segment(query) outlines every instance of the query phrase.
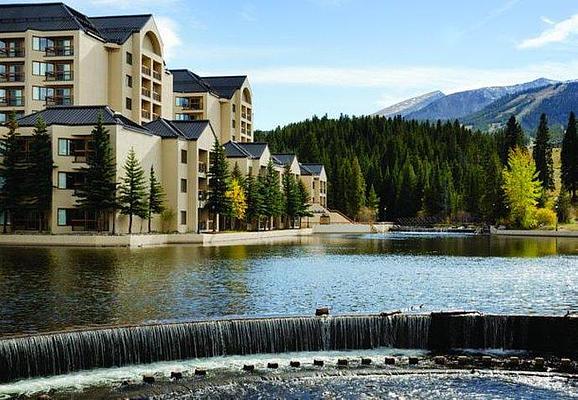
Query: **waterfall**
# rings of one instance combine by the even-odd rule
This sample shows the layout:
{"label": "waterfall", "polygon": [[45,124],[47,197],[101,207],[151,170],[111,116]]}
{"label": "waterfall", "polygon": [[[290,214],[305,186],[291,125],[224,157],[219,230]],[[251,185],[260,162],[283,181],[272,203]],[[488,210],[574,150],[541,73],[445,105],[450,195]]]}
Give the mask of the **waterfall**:
{"label": "waterfall", "polygon": [[406,315],[388,316],[355,316],[271,318],[224,320],[95,329],[38,335],[0,340],[0,383],[20,378],[63,374],[80,370],[215,356],[305,351],[364,349],[386,346],[404,348],[426,348],[430,316]]}

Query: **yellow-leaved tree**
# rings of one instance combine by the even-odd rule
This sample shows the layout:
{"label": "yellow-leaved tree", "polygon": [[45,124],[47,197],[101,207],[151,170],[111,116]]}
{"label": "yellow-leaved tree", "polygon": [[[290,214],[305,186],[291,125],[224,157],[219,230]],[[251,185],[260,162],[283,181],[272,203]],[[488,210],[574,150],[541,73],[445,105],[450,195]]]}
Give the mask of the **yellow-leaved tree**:
{"label": "yellow-leaved tree", "polygon": [[537,179],[538,173],[537,174],[535,163],[528,151],[524,148],[516,147],[509,152],[508,159],[508,164],[503,171],[503,187],[506,197],[506,201],[510,210],[510,215],[514,223],[520,227],[526,229],[535,227],[537,223],[536,215],[538,200],[541,195],[541,182]]}
{"label": "yellow-leaved tree", "polygon": [[245,191],[238,179],[234,178],[230,182],[229,187],[225,195],[229,199],[230,205],[230,216],[237,220],[244,220],[247,207]]}

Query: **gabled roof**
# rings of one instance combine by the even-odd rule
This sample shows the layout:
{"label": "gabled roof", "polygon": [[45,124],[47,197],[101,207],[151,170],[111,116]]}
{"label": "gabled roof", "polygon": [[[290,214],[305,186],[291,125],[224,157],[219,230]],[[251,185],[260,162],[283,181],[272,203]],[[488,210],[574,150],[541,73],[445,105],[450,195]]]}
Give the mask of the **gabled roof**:
{"label": "gabled roof", "polygon": [[39,118],[42,117],[48,126],[53,125],[76,126],[93,126],[97,124],[99,116],[101,117],[104,125],[120,125],[125,128],[140,131],[140,132],[150,134],[148,130],[135,122],[116,112],[107,106],[56,106],[49,107],[44,110],[30,114],[18,119],[19,126],[26,127],[34,126]]}
{"label": "gabled roof", "polygon": [[228,76],[206,77],[202,77],[186,69],[175,69],[170,71],[173,75],[173,91],[181,93],[190,93],[209,92],[223,98],[231,99],[235,92],[240,89],[247,79],[247,76]]}
{"label": "gabled roof", "polygon": [[247,76],[243,75],[244,76],[227,76],[205,77],[202,78],[205,83],[209,85],[212,89],[218,93],[220,97],[231,99],[235,92],[235,91],[239,90],[247,79]]}
{"label": "gabled roof", "polygon": [[296,154],[274,154],[270,157],[272,157],[273,161],[283,166],[291,166],[291,165],[296,158]]}
{"label": "gabled roof", "polygon": [[188,140],[197,140],[208,127],[215,136],[215,133],[212,126],[208,120],[180,121],[172,121],[160,118],[145,124],[145,127],[151,131],[155,135],[165,138],[180,138]]}
{"label": "gabled roof", "polygon": [[88,18],[98,30],[103,38],[108,42],[119,44],[123,44],[129,39],[132,34],[140,31],[148,21],[152,18],[152,14],[145,14],[141,15],[110,16],[98,17],[94,17]]}
{"label": "gabled roof", "polygon": [[230,158],[246,158],[257,159],[261,158],[264,152],[268,147],[268,143],[250,142],[234,142],[230,141],[224,144],[226,156]]}
{"label": "gabled roof", "polygon": [[308,175],[319,176],[322,172],[324,168],[324,164],[306,163],[301,163],[299,164],[301,172],[301,175]]}
{"label": "gabled roof", "polygon": [[0,4],[0,32],[24,32],[30,29],[42,31],[77,30],[79,29],[100,36],[99,32],[87,16],[69,7],[63,3],[39,3],[37,4]]}

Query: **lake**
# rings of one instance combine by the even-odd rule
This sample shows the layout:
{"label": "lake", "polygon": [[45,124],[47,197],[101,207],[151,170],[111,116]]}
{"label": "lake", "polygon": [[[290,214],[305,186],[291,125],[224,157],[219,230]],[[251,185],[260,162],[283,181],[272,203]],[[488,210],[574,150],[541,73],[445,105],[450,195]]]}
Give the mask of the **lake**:
{"label": "lake", "polygon": [[332,313],[375,312],[399,309],[420,312],[453,309],[477,310],[488,313],[563,314],[578,309],[578,239],[562,238],[516,238],[442,234],[418,234],[392,233],[365,235],[318,235],[270,245],[241,245],[217,247],[177,246],[130,249],[35,248],[13,247],[0,248],[0,335],[59,330],[77,326],[112,324],[134,324],[157,321],[175,321],[230,316],[254,316],[288,314],[311,315],[318,306],[330,306]]}

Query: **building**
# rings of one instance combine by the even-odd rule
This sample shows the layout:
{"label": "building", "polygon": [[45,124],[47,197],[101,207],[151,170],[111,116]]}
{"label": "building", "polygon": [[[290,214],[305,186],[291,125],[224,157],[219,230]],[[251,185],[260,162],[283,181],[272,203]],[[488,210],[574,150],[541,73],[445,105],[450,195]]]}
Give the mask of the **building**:
{"label": "building", "polygon": [[0,4],[0,122],[5,121],[9,112],[13,110],[20,116],[31,114],[48,106],[63,105],[95,105],[106,104],[137,123],[147,122],[159,117],[172,118],[172,75],[164,67],[162,43],[159,32],[152,15],[115,16],[90,18],[62,3],[46,3],[42,4]]}
{"label": "building", "polygon": [[216,131],[221,133],[219,139],[222,144],[229,141],[246,142],[253,142],[253,126],[252,91],[246,76],[227,76],[201,77],[186,69],[170,70],[173,76],[174,114],[174,120],[187,120],[206,119],[210,120]]}
{"label": "building", "polygon": [[313,206],[320,206],[325,209],[327,206],[327,177],[324,165],[320,164],[302,163],[300,164],[300,178],[305,184],[311,195],[311,202]]}

